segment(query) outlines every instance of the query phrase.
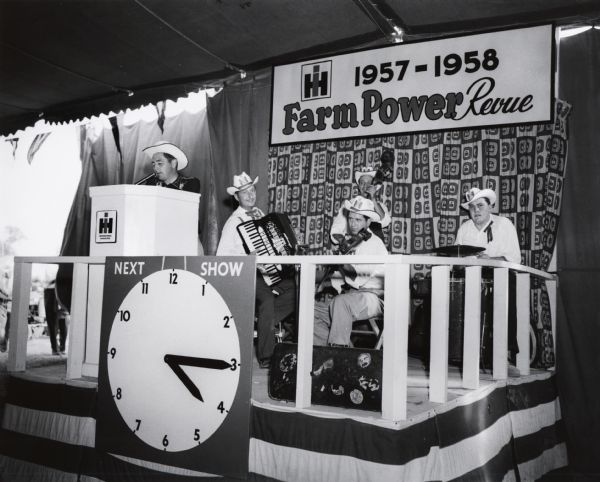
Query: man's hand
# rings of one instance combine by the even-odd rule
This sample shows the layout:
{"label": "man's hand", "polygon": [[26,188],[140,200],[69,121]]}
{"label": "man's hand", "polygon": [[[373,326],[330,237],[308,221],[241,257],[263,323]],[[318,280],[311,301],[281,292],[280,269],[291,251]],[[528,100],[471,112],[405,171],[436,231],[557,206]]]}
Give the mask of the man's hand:
{"label": "man's hand", "polygon": [[344,238],[344,234],[337,233],[333,233],[335,234],[332,234],[332,241],[335,245],[339,245],[343,240]]}
{"label": "man's hand", "polygon": [[381,187],[381,184],[377,185],[371,185],[366,189],[367,197],[368,197],[372,200],[374,200],[376,195]]}
{"label": "man's hand", "polygon": [[356,270],[353,265],[349,264],[345,264],[340,266],[340,272],[345,276],[352,280],[356,280],[357,274]]}
{"label": "man's hand", "polygon": [[492,257],[482,252],[483,253],[479,253],[475,256],[479,259],[490,259],[494,260],[507,261],[506,257],[504,256],[498,256]]}

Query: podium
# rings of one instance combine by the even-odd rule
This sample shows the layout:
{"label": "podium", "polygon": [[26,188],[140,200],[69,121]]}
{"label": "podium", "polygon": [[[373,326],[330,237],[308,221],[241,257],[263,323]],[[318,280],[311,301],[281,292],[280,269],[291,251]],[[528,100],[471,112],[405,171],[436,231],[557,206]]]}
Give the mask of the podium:
{"label": "podium", "polygon": [[189,256],[198,254],[198,210],[200,194],[154,186],[130,185],[113,185],[107,186],[90,187],[91,207],[90,234],[90,256]]}

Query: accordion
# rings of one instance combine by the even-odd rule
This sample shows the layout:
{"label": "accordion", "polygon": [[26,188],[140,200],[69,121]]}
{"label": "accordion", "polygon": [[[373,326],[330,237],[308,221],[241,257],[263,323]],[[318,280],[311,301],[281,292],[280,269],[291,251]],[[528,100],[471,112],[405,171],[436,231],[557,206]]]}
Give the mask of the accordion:
{"label": "accordion", "polygon": [[[255,252],[258,255],[294,255],[297,244],[297,240],[289,219],[285,214],[277,213],[270,213],[258,220],[250,220],[242,223],[237,226],[238,232],[242,240],[246,253],[251,253]],[[265,282],[268,286],[272,286],[280,282],[286,276],[288,271],[280,265],[274,264],[272,265],[264,265],[264,273],[262,273]]]}

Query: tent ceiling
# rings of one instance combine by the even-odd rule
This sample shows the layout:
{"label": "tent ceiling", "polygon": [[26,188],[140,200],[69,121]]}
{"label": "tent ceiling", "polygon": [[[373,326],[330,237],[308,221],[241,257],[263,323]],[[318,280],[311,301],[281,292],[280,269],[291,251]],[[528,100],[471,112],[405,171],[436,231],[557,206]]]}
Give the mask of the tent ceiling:
{"label": "tent ceiling", "polygon": [[407,40],[424,39],[446,34],[551,21],[561,25],[596,21],[600,18],[600,2],[596,0],[94,0],[0,0],[0,135],[34,124],[41,117],[51,121],[66,121],[181,96],[200,87],[214,85],[237,74],[237,69],[252,71],[273,65],[360,47],[387,44],[392,24],[405,27]]}

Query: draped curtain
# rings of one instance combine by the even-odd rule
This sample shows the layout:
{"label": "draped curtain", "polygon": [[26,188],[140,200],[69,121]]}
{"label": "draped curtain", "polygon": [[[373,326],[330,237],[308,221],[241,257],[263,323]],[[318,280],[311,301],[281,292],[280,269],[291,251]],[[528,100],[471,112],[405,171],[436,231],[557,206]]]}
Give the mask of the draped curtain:
{"label": "draped curtain", "polygon": [[[363,167],[377,167],[383,149],[393,149],[395,160],[393,179],[384,182],[381,197],[391,212],[392,222],[384,232],[385,242],[390,253],[424,254],[436,247],[453,244],[458,228],[468,217],[468,213],[460,208],[463,194],[472,186],[493,188],[498,196],[495,212],[510,219],[517,227],[522,255],[522,263],[544,271],[549,268],[557,234],[567,148],[567,120],[570,108],[565,102],[556,101],[554,123],[478,130],[466,130],[298,144],[272,147],[269,154],[269,210],[288,214],[301,242],[314,254],[330,252],[329,232],[333,218],[344,201],[357,193],[353,172]],[[532,287],[532,325],[537,328],[539,353],[537,363],[545,367],[554,365],[554,360],[549,303],[544,283],[533,282]],[[418,266],[416,275],[423,275],[427,268]]]}
{"label": "draped curtain", "polygon": [[88,187],[115,184],[132,184],[151,172],[149,160],[142,152],[143,148],[162,140],[173,142],[186,153],[190,162],[183,175],[199,177],[201,184],[201,195],[199,213],[202,231],[201,240],[206,254],[215,254],[222,226],[235,207],[231,196],[227,194],[226,187],[231,185],[233,175],[245,171],[254,177],[259,176],[257,187],[257,204],[265,210],[267,206],[267,172],[270,82],[270,70],[236,84],[229,85],[215,96],[207,99],[207,108],[197,113],[184,112],[176,116],[164,118],[151,122],[141,121],[125,127],[122,114],[113,119],[111,126],[100,130],[90,124],[82,127],[81,144],[82,173],[80,183],[66,225],[60,255],[87,255],[89,251],[89,229],[91,205]]}
{"label": "draped curtain", "polygon": [[201,240],[204,246],[211,243],[215,245],[218,238],[218,226],[212,221],[216,219],[214,198],[215,191],[212,173],[212,165],[209,134],[206,119],[206,110],[195,113],[184,112],[174,117],[164,119],[163,133],[157,122],[147,122],[141,121],[129,126],[123,125],[123,114],[119,115],[111,128],[100,129],[92,124],[82,126],[81,143],[82,175],[66,225],[60,255],[89,255],[89,233],[91,206],[88,187],[118,184],[131,184],[144,177],[152,171],[148,156],[143,153],[142,149],[162,140],[171,142],[179,146],[188,156],[189,166],[183,171],[183,175],[199,177],[201,184],[201,195],[199,211],[202,231]]}
{"label": "draped curtain", "polygon": [[[430,252],[432,248],[452,244],[459,226],[467,219],[467,212],[460,209],[462,194],[472,186],[494,188],[498,195],[495,212],[511,219],[519,232],[523,264],[544,270],[548,268],[556,240],[566,159],[566,124],[570,108],[565,102],[556,101],[554,123],[527,126],[453,131],[299,144],[268,148],[270,77],[266,73],[257,77],[226,88],[207,103],[207,110],[196,114],[185,113],[164,120],[163,133],[156,122],[123,126],[121,117],[117,118],[118,135],[108,127],[97,134],[87,130],[82,137],[82,177],[65,230],[61,255],[84,255],[89,253],[90,186],[135,182],[149,172],[149,163],[140,150],[159,140],[168,140],[180,146],[189,155],[190,164],[183,174],[197,176],[201,181],[200,217],[202,225],[202,241],[207,255],[215,252],[221,226],[234,207],[225,190],[231,183],[232,176],[244,170],[260,179],[257,187],[259,207],[289,214],[301,243],[308,245],[310,254],[330,251],[329,232],[332,220],[344,200],[356,194],[353,172],[359,168],[377,166],[383,149],[392,149],[395,156],[393,179],[384,182],[382,196],[391,213],[393,223],[383,232],[389,253],[421,254]],[[538,331],[538,365],[546,367],[554,364],[549,303],[544,283],[532,282],[532,324]],[[419,266],[414,275],[424,276],[428,267]]]}
{"label": "draped curtain", "polygon": [[557,257],[560,276],[557,324],[557,382],[568,445],[569,460],[578,481],[598,480],[600,476],[600,386],[597,379],[600,369],[600,351],[597,346],[600,335],[600,218],[598,211],[600,200],[600,164],[597,159],[600,147],[600,30],[592,28],[583,34],[561,39],[559,51],[559,94],[573,105],[573,112],[571,117],[568,162]]}
{"label": "draped curtain", "polygon": [[[207,115],[211,141],[212,155],[215,167],[213,173],[217,189],[216,196],[218,225],[222,227],[236,205],[233,199],[226,191],[226,187],[232,185],[233,176],[244,171],[253,178],[258,177],[257,190],[257,206],[266,211],[267,205],[267,168],[271,85],[270,70],[256,75],[251,79],[227,86],[217,95],[207,101]],[[209,253],[216,252],[216,244],[214,250]]]}

